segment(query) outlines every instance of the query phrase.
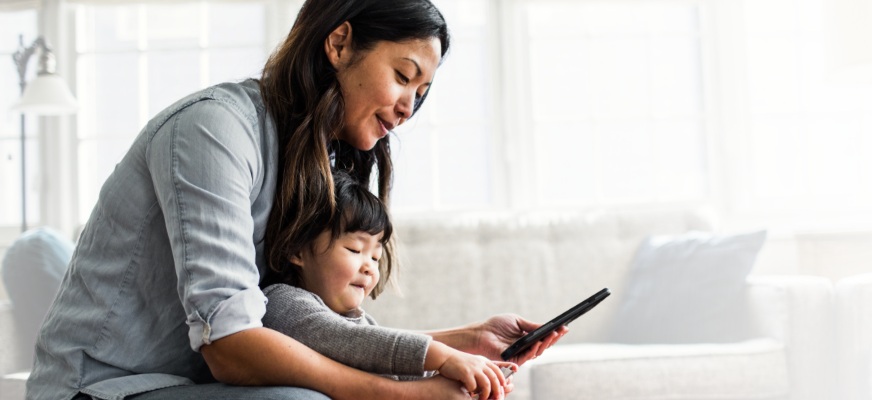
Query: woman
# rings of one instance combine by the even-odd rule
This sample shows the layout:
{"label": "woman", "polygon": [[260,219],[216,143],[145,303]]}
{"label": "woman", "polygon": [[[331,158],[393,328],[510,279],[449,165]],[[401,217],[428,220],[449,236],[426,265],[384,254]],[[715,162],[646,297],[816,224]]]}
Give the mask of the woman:
{"label": "woman", "polygon": [[[28,384],[28,399],[96,398],[101,399],[210,399],[269,398],[314,399],[465,398],[457,383],[440,377],[414,382],[397,382],[339,365],[284,335],[261,326],[265,299],[257,284],[267,269],[287,260],[288,237],[323,207],[333,208],[331,162],[366,184],[373,166],[378,167],[378,194],[387,204],[391,175],[387,132],[406,121],[421,106],[450,41],[442,14],[427,0],[310,0],[305,3],[289,36],[267,62],[261,80],[219,85],[184,98],[152,118],[102,188],[97,204],[81,236],[67,274],[38,337],[35,366]],[[493,359],[516,338],[538,326],[517,317],[501,316],[468,327],[430,333],[434,339],[453,347]],[[555,334],[516,363],[521,363],[543,351],[560,336]],[[388,255],[380,268],[391,268]]]}

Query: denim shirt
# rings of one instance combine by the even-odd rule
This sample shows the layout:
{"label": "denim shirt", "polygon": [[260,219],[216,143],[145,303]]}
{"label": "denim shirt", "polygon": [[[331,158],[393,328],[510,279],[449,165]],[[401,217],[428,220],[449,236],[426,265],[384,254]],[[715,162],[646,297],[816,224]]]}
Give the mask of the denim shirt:
{"label": "denim shirt", "polygon": [[198,349],[203,345],[243,330],[262,326],[266,298],[257,286],[265,265],[263,239],[276,185],[278,151],[274,124],[265,109],[256,80],[215,86],[186,97],[158,114],[148,123],[103,186],[96,205],[80,237],[68,271],[38,336],[34,368],[27,384],[27,399],[69,399],[81,392],[100,399],[114,399],[166,387],[214,381]]}

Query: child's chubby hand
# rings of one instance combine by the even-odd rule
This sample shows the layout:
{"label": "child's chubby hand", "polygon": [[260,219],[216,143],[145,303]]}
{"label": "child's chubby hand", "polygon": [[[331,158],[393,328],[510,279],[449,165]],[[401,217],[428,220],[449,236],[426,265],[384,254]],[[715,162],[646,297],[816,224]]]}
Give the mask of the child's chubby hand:
{"label": "child's chubby hand", "polygon": [[517,365],[510,362],[494,362],[482,356],[474,355],[455,350],[448,357],[438,370],[440,375],[459,381],[468,392],[479,399],[504,399],[506,392],[507,379],[500,370],[500,367],[506,367],[513,370],[517,370]]}

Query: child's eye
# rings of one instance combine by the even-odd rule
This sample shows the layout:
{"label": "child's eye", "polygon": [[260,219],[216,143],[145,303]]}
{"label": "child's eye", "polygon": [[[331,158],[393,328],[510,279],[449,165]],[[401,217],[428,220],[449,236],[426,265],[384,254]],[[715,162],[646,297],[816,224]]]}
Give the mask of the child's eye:
{"label": "child's eye", "polygon": [[361,253],[359,252],[361,251],[350,248],[347,248],[346,246],[346,249],[352,253],[357,254]]}
{"label": "child's eye", "polygon": [[379,262],[379,259],[376,257],[372,257],[372,260],[375,262]]}

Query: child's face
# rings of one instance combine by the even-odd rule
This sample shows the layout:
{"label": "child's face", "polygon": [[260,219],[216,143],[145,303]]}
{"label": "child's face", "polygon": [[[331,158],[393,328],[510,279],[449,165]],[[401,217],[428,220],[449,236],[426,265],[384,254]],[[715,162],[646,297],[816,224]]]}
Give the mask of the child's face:
{"label": "child's face", "polygon": [[329,308],[338,313],[345,313],[359,308],[363,300],[373,289],[379,280],[378,260],[382,255],[381,233],[374,235],[364,232],[348,232],[343,234],[330,246],[331,232],[325,231],[316,238],[312,251],[306,251],[292,260],[302,268],[302,282],[304,288],[320,296]]}

